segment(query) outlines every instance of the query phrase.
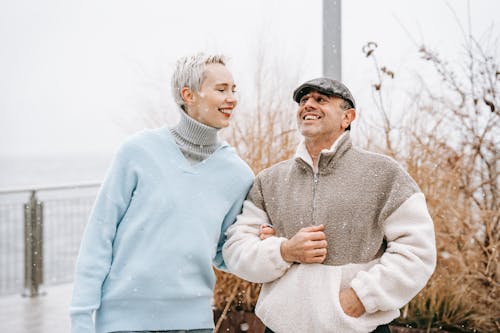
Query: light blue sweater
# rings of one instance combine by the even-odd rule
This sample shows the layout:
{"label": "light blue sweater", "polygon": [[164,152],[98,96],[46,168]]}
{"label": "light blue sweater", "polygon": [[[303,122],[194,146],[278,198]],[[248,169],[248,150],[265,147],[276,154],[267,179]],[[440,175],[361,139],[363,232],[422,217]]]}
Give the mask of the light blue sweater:
{"label": "light blue sweater", "polygon": [[[129,139],[118,151],[100,190],[82,241],[76,268],[73,296],[70,312],[73,332],[106,332],[126,330],[213,329],[212,297],[215,280],[212,265],[224,269],[221,251],[227,227],[232,224],[241,209],[242,203],[253,180],[253,173],[230,146],[224,144],[205,160],[195,165],[190,164],[179,149],[167,128],[143,131]],[[92,317],[95,312],[95,327]]]}

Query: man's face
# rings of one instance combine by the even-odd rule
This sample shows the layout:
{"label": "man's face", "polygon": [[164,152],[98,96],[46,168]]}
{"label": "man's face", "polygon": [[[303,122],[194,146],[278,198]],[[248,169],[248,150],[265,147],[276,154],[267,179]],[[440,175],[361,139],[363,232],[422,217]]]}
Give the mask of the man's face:
{"label": "man's face", "polygon": [[235,86],[233,78],[228,69],[223,64],[211,64],[206,66],[204,74],[204,78],[199,92],[193,92],[192,100],[189,104],[187,109],[190,116],[200,122],[206,125],[217,128],[223,128],[228,126],[231,115],[237,103],[235,95]]}
{"label": "man's face", "polygon": [[312,91],[300,98],[297,115],[298,128],[302,135],[307,138],[335,139],[342,134],[349,124],[349,120],[347,119],[343,108],[344,100],[335,96],[327,96],[316,91]]}

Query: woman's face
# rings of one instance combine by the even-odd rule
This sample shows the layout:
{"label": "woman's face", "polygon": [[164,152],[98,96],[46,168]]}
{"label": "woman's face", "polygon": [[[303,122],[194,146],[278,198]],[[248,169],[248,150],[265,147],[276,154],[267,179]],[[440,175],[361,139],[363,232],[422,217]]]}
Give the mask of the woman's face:
{"label": "woman's face", "polygon": [[237,104],[235,93],[235,85],[232,75],[224,65],[220,64],[210,64],[205,67],[204,78],[199,92],[193,92],[190,101],[186,103],[187,109],[187,113],[196,120],[206,125],[216,128],[224,128],[228,126],[233,111]]}

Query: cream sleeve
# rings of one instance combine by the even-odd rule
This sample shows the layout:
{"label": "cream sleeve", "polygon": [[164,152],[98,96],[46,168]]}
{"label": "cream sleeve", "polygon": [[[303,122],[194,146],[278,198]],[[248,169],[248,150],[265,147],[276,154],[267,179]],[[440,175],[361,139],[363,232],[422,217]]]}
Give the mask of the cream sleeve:
{"label": "cream sleeve", "polygon": [[248,281],[259,283],[263,283],[270,282],[280,277],[287,271],[291,264],[283,260],[280,251],[280,244],[287,238],[270,237],[262,241],[259,236],[259,228],[261,224],[269,223],[266,212],[259,208],[251,200],[245,200],[242,212],[237,218],[236,222],[226,232],[227,239],[223,248],[223,257],[227,267],[230,272]]}
{"label": "cream sleeve", "polygon": [[413,298],[426,284],[435,269],[436,261],[436,248],[433,222],[429,214],[423,193],[416,193],[410,197],[384,221],[383,228],[387,243],[387,247],[379,262],[368,270],[359,272],[351,282],[351,286],[365,307],[368,314],[380,310],[389,310],[401,308]]}

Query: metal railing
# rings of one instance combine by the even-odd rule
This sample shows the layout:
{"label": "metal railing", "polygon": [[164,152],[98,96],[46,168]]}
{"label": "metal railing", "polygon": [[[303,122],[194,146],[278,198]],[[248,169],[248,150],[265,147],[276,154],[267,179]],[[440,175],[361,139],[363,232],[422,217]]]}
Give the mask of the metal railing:
{"label": "metal railing", "polygon": [[88,183],[16,189],[0,189],[0,295],[22,292],[24,296],[34,297],[40,294],[42,285],[51,285],[72,281],[74,265],[78,252],[80,241],[100,183]]}

